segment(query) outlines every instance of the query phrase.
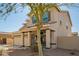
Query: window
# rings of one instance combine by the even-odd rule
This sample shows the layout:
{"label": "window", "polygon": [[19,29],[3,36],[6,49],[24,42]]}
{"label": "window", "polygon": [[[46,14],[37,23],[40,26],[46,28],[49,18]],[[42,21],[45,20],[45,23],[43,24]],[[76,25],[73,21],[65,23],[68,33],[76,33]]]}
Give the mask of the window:
{"label": "window", "polygon": [[66,29],[68,29],[68,26],[66,26]]}
{"label": "window", "polygon": [[62,25],[62,21],[60,19],[60,25]]}
{"label": "window", "polygon": [[[43,23],[48,23],[46,22],[50,21],[50,12],[45,12],[42,17],[43,21]],[[36,22],[36,17],[34,15],[32,18],[32,23],[35,24]]]}
{"label": "window", "polygon": [[6,44],[6,38],[3,38],[3,44]]}
{"label": "window", "polygon": [[68,23],[66,23],[66,29],[68,29]]}
{"label": "window", "polygon": [[36,22],[36,17],[34,15],[32,18],[32,23],[35,24]]}
{"label": "window", "polygon": [[43,22],[46,23],[50,20],[49,19],[48,12],[45,12],[42,18],[43,18]]}

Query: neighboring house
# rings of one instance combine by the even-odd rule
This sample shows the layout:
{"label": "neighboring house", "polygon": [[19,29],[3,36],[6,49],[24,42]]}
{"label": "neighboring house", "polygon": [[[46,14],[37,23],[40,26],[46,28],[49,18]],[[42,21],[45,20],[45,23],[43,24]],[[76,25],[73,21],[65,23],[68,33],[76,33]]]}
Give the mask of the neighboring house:
{"label": "neighboring house", "polygon": [[6,32],[0,32],[0,45],[4,45],[13,46],[13,39],[11,34]]}
{"label": "neighboring house", "polygon": [[[43,25],[41,29],[41,37],[42,45],[47,48],[56,48],[57,46],[57,37],[66,36],[71,36],[72,34],[71,30],[72,24],[69,13],[68,11],[64,11],[60,10],[58,6],[56,6],[52,7],[52,8],[47,11],[49,12],[46,12],[42,18],[43,18]],[[31,15],[33,16],[30,16],[30,19],[26,21],[28,23],[25,23],[23,27],[17,32],[15,32],[13,33],[14,37],[13,41],[14,39],[14,44],[13,42],[14,45],[23,46],[29,46],[33,45],[35,41],[37,36],[35,35],[37,34],[36,31],[37,29],[35,25],[36,19],[35,21],[35,16]]]}
{"label": "neighboring house", "polygon": [[72,36],[78,36],[78,32],[72,32]]}

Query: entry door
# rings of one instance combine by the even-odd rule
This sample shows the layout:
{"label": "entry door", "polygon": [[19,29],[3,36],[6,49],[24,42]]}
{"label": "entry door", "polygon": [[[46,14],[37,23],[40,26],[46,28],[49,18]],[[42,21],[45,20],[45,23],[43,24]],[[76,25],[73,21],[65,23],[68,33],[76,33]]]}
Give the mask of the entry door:
{"label": "entry door", "polygon": [[2,40],[0,38],[0,44],[2,44]]}
{"label": "entry door", "polygon": [[3,44],[6,44],[6,38],[1,39],[3,40]]}
{"label": "entry door", "polygon": [[44,49],[46,46],[46,32],[45,31],[41,31],[41,42]]}
{"label": "entry door", "polygon": [[36,37],[37,36],[33,35],[31,37],[31,46],[34,46],[36,41]]}

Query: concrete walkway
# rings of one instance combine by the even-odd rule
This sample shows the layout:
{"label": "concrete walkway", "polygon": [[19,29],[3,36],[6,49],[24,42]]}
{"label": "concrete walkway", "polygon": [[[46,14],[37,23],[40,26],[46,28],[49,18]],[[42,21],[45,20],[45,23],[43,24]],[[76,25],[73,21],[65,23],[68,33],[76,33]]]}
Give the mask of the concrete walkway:
{"label": "concrete walkway", "polygon": [[[61,49],[44,49],[44,56],[79,56],[79,51],[74,51],[72,52],[71,50]],[[35,53],[33,50],[29,49],[13,49],[13,51],[11,52],[9,52],[9,56],[38,56],[38,53]]]}

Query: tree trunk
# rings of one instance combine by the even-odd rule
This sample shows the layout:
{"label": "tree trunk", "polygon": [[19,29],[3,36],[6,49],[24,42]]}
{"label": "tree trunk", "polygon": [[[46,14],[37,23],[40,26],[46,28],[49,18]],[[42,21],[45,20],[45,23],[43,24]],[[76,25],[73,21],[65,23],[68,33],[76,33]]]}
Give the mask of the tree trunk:
{"label": "tree trunk", "polygon": [[40,25],[38,25],[37,28],[37,36],[38,48],[39,56],[43,56],[43,51],[41,41],[41,37],[40,30],[41,32],[40,27]]}
{"label": "tree trunk", "polygon": [[41,42],[41,28],[42,22],[41,24],[42,20],[41,22],[42,18],[41,15],[38,15],[38,19],[37,26],[37,36],[38,48],[39,56],[43,56],[43,50]]}

